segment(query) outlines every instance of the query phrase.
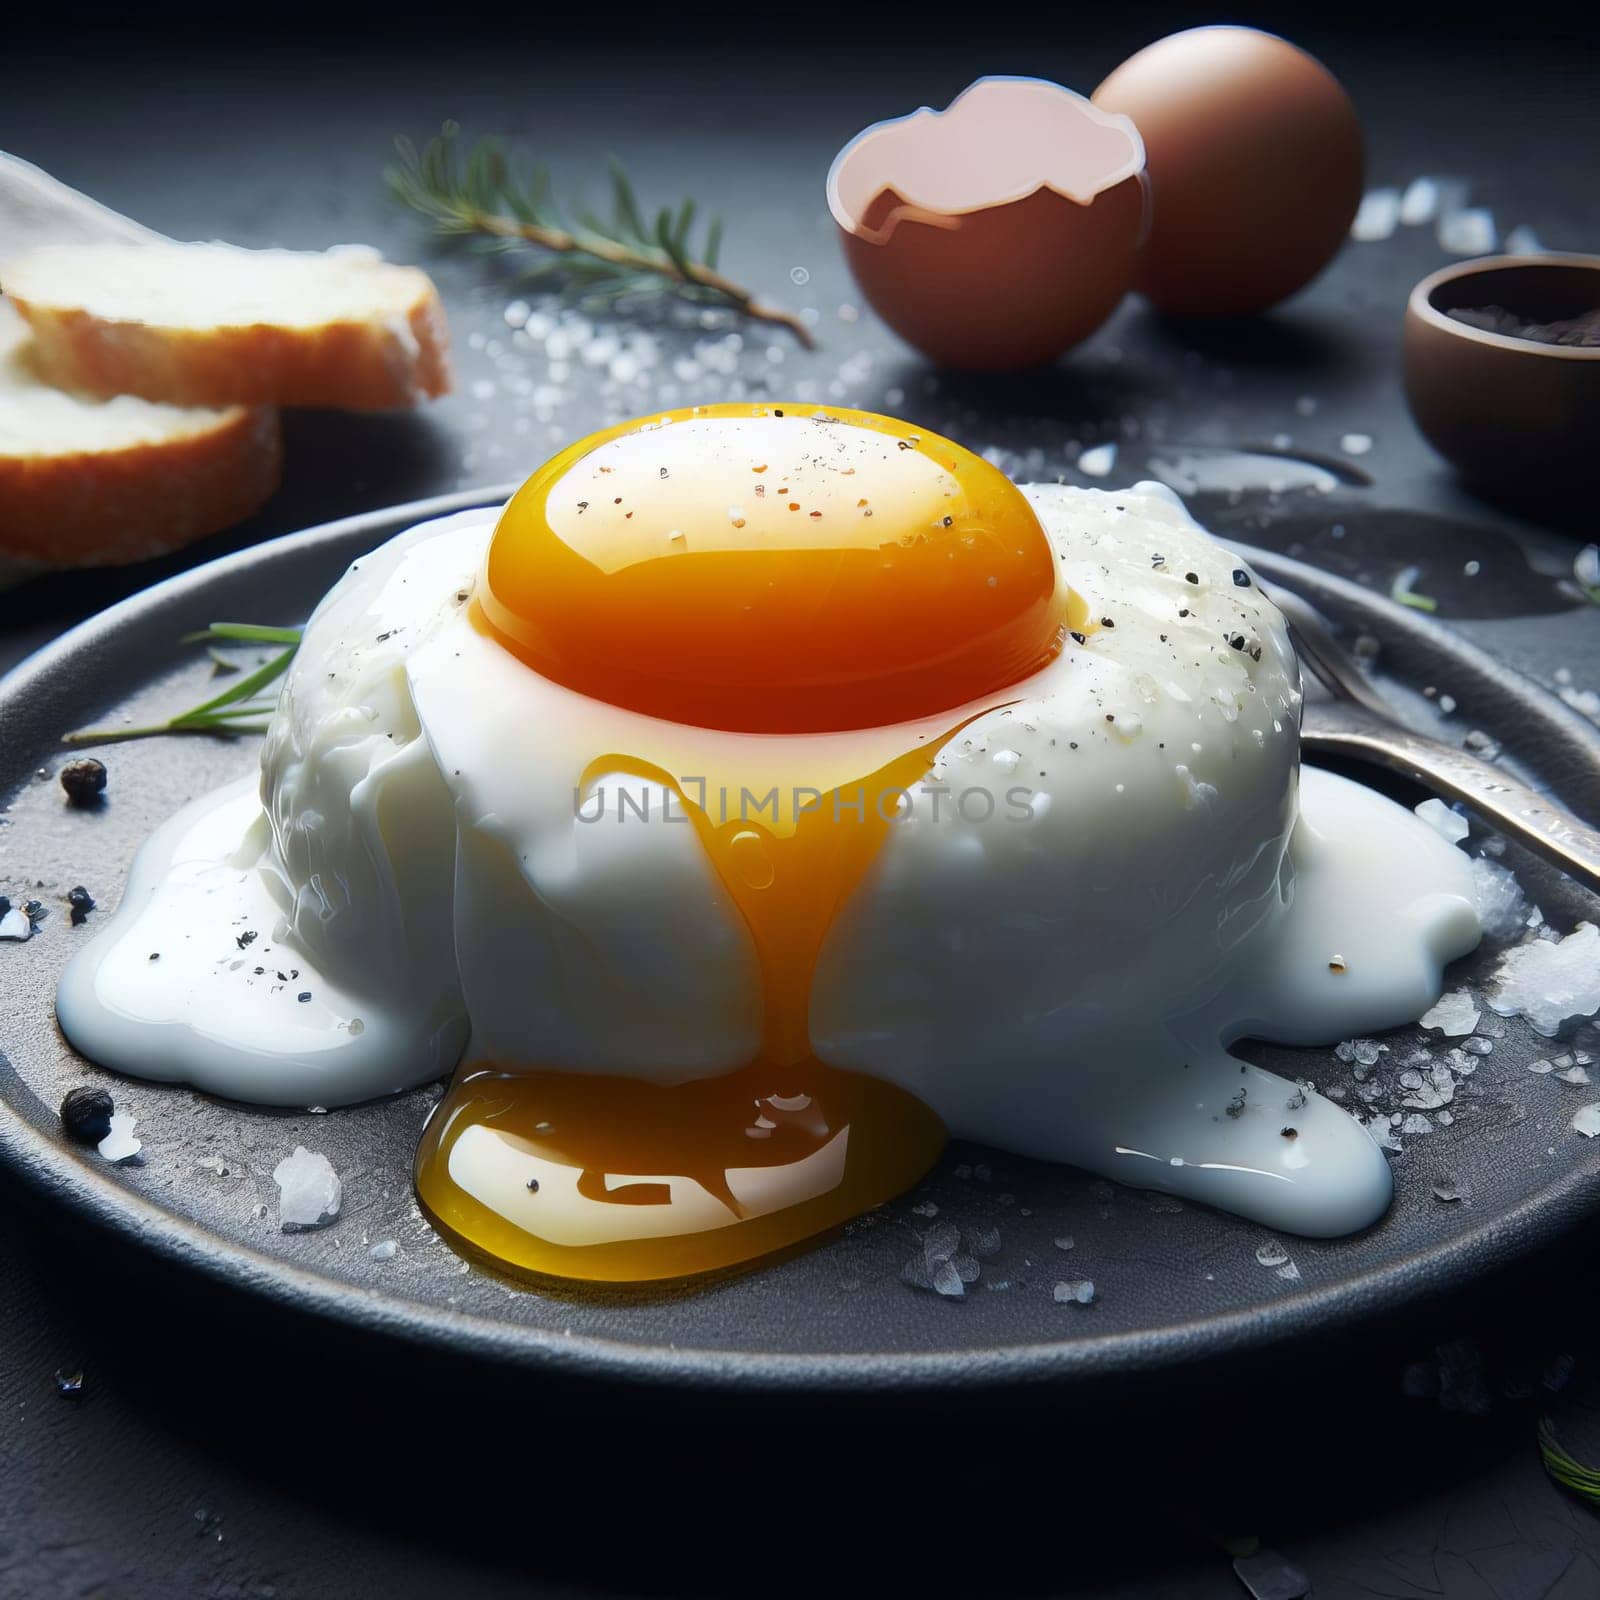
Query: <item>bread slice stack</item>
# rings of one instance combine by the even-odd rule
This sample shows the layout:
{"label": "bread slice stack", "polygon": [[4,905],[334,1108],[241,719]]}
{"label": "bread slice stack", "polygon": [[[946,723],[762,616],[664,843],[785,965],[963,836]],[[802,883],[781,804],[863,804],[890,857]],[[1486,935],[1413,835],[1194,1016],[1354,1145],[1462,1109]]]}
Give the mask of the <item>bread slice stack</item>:
{"label": "bread slice stack", "polygon": [[353,246],[312,253],[170,242],[65,189],[24,163],[1,157],[0,276],[0,560],[60,567],[120,563],[149,558],[243,519],[270,497],[280,479],[282,448],[276,407],[305,406],[368,410],[410,406],[450,389],[447,330],[439,298],[428,276]]}
{"label": "bread slice stack", "polygon": [[198,407],[173,405],[125,395],[105,396],[64,390],[45,383],[34,366],[32,342],[17,311],[0,301],[0,554],[34,567],[118,564],[149,558],[247,517],[275,491],[281,473],[281,439],[276,410],[266,407]]}

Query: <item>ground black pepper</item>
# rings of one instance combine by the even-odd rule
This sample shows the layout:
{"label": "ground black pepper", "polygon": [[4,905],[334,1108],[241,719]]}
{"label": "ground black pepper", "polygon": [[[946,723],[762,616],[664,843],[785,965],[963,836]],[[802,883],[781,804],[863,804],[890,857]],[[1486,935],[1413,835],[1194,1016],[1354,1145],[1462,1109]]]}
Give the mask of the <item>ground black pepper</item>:
{"label": "ground black pepper", "polygon": [[86,1145],[97,1145],[110,1134],[110,1120],[115,1108],[112,1095],[101,1086],[81,1085],[69,1091],[60,1105],[60,1117],[66,1132],[75,1142]]}
{"label": "ground black pepper", "polygon": [[66,763],[60,771],[60,781],[70,804],[80,807],[89,807],[99,803],[107,784],[107,770],[104,763],[95,758],[83,757]]}

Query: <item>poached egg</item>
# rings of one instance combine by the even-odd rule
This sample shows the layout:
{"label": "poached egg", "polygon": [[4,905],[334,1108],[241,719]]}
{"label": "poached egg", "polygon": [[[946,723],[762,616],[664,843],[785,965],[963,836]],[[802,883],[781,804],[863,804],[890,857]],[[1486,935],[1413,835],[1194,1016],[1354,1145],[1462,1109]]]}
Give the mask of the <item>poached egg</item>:
{"label": "poached egg", "polygon": [[1333,1236],[1374,1222],[1392,1193],[1387,1162],[1361,1124],[1335,1104],[1228,1054],[1241,1036],[1317,1044],[1414,1020],[1439,997],[1443,966],[1479,940],[1467,859],[1407,811],[1358,785],[1299,765],[1300,678],[1281,617],[1249,572],[1156,484],[1116,493],[1015,484],[962,446],[894,419],[809,406],[739,404],[657,415],[589,437],[547,463],[505,507],[422,524],[353,564],[310,621],[263,748],[261,779],[195,802],[140,851],[120,910],[64,974],[57,1014],[76,1048],[103,1064],[262,1103],[337,1106],[456,1073],[416,1156],[418,1198],[454,1243],[525,1273],[624,1281],[683,1276],[748,1261],[822,1232],[912,1186],[953,1133],[1224,1207],[1284,1231]]}

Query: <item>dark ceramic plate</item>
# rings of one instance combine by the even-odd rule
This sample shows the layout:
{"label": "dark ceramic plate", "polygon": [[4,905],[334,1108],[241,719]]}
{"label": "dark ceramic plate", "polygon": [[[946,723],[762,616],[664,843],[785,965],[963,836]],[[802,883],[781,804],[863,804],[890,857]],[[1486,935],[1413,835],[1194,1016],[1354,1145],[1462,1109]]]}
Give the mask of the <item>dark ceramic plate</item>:
{"label": "dark ceramic plate", "polygon": [[[1334,1242],[1284,1241],[1290,1266],[1257,1228],[1226,1216],[970,1146],[952,1146],[924,1186],[817,1248],[749,1273],[675,1293],[551,1296],[467,1267],[436,1238],[413,1204],[408,1165],[434,1089],[327,1115],[262,1110],[209,1099],[184,1088],[116,1080],[118,1106],[137,1115],[146,1164],[119,1169],[66,1142],[54,1110],[72,1084],[107,1079],[71,1053],[53,1025],[53,987],[76,939],[63,899],[80,882],[111,908],[139,840],[188,798],[254,767],[257,744],[168,739],[109,747],[109,800],[98,812],[69,810],[55,781],[65,731],[165,713],[202,697],[211,664],[177,647],[178,636],[213,619],[300,620],[350,559],[419,519],[490,500],[465,494],[354,518],[231,555],[150,589],[72,631],[0,683],[0,892],[38,896],[52,911],[37,937],[0,948],[0,1156],[50,1199],[120,1233],[127,1242],[259,1295],[359,1327],[573,1377],[751,1390],[947,1389],[1077,1382],[1166,1371],[1350,1326],[1467,1281],[1551,1239],[1600,1207],[1600,1146],[1571,1132],[1573,1110],[1599,1094],[1526,1067],[1560,1049],[1513,1021],[1456,1092],[1450,1125],[1402,1138],[1393,1212],[1366,1235]],[[1462,707],[1449,727],[1486,729],[1514,763],[1581,812],[1600,813],[1600,739],[1595,728],[1430,620],[1280,556],[1258,552],[1259,570],[1306,593],[1338,621],[1376,634],[1398,686],[1439,685]],[[327,1153],[345,1182],[342,1216],[321,1232],[287,1235],[277,1228],[273,1165],[299,1143]],[[1000,1230],[1001,1248],[960,1300],[940,1298],[901,1281],[931,1226]],[[1595,903],[1512,848],[1504,857],[1558,928],[1596,914]],[[1259,1048],[1258,1060],[1352,1098],[1361,1088],[1333,1052]],[[1055,1284],[1088,1278],[1097,1286],[1093,1305],[1056,1302]],[[1453,979],[1477,984],[1494,963],[1481,951]],[[1387,1063],[1376,1079],[1388,1105],[1403,1095]],[[1438,1199],[1436,1183],[1466,1198]]]}

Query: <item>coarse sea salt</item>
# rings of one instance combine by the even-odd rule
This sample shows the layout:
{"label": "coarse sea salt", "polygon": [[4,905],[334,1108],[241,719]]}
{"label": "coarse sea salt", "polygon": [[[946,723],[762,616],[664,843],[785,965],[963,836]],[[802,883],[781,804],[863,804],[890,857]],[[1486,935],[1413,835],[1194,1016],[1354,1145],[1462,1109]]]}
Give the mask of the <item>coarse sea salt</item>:
{"label": "coarse sea salt", "polygon": [[97,1146],[97,1151],[104,1159],[115,1164],[127,1164],[135,1162],[139,1158],[143,1143],[132,1133],[137,1119],[133,1115],[125,1113],[113,1113],[109,1120],[110,1130]]}
{"label": "coarse sea salt", "polygon": [[1486,999],[1493,1010],[1503,1016],[1524,1016],[1539,1034],[1553,1038],[1569,1018],[1593,1016],[1600,1007],[1600,927],[1580,922],[1572,933],[1560,940],[1536,939],[1505,951],[1491,980]]}
{"label": "coarse sea salt", "polygon": [[1526,897],[1511,870],[1487,856],[1473,858],[1471,865],[1471,884],[1475,908],[1485,935],[1499,940],[1511,938],[1523,929],[1527,912]]}
{"label": "coarse sea salt", "polygon": [[1274,1238],[1267,1238],[1258,1245],[1255,1254],[1258,1264],[1265,1268],[1278,1268],[1290,1260],[1289,1252],[1282,1242]]}
{"label": "coarse sea salt", "polygon": [[1381,1056],[1388,1052],[1388,1047],[1368,1038],[1358,1038],[1340,1042],[1335,1048],[1335,1056],[1341,1061],[1363,1067],[1371,1067],[1377,1064]]}
{"label": "coarse sea salt", "polygon": [[1113,443],[1091,448],[1082,452],[1077,463],[1079,470],[1088,476],[1103,477],[1109,474],[1115,463],[1117,452],[1117,445]]}
{"label": "coarse sea salt", "polygon": [[1398,1153],[1403,1149],[1387,1116],[1379,1114],[1366,1119],[1363,1124],[1375,1142],[1382,1149]]}
{"label": "coarse sea salt", "polygon": [[1404,226],[1414,226],[1434,220],[1439,206],[1439,186],[1435,180],[1425,177],[1419,177],[1411,182],[1402,195],[1399,205],[1398,221]]}
{"label": "coarse sea salt", "polygon": [[272,1175],[279,1188],[279,1209],[280,1227],[284,1232],[304,1231],[324,1226],[338,1216],[342,1198],[342,1185],[326,1155],[297,1146],[291,1155],[279,1162]]}
{"label": "coarse sea salt", "polygon": [[[904,1264],[900,1276],[902,1281],[913,1287],[929,1290],[948,1298],[964,1298],[966,1287],[979,1280],[981,1269],[975,1251],[962,1249],[961,1232],[952,1224],[939,1224],[924,1234],[922,1253]],[[993,1250],[998,1251],[999,1239],[995,1229],[992,1242]],[[980,1247],[987,1247],[991,1241],[985,1236],[977,1241]]]}
{"label": "coarse sea salt", "polygon": [[1452,844],[1459,843],[1467,837],[1470,830],[1467,819],[1438,798],[1431,798],[1422,802],[1415,807],[1416,815]]}
{"label": "coarse sea salt", "polygon": [[1381,188],[1364,194],[1350,228],[1350,237],[1357,242],[1379,242],[1392,236],[1400,220],[1402,205],[1399,190],[1391,188]]}
{"label": "coarse sea salt", "polygon": [[1439,1030],[1448,1037],[1460,1037],[1473,1033],[1481,1014],[1469,991],[1461,989],[1446,994],[1418,1020],[1421,1027]]}
{"label": "coarse sea salt", "polygon": [[1465,256],[1490,254],[1496,247],[1498,235],[1493,215],[1488,209],[1470,207],[1446,213],[1440,218],[1437,229],[1437,239],[1441,248],[1453,254]]}

